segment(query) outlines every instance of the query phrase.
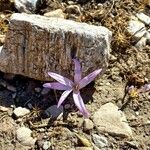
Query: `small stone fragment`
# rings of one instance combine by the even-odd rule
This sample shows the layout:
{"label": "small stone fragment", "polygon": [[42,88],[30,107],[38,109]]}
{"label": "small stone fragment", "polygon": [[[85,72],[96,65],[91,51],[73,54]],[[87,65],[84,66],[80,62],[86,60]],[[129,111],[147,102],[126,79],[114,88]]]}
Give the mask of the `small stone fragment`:
{"label": "small stone fragment", "polygon": [[13,113],[17,118],[20,117],[24,116],[30,113],[30,110],[26,108],[18,107],[14,109]]}
{"label": "small stone fragment", "polygon": [[89,119],[85,119],[83,125],[84,132],[85,131],[92,130],[94,126],[92,121]]}
{"label": "small stone fragment", "polygon": [[137,149],[139,145],[136,141],[126,141],[125,143],[132,147],[133,148]]}
{"label": "small stone fragment", "polygon": [[3,44],[5,40],[5,35],[1,35],[0,33],[0,44]]}
{"label": "small stone fragment", "polygon": [[43,88],[41,92],[42,95],[47,95],[50,91],[50,89],[48,88]]}
{"label": "small stone fragment", "polygon": [[58,108],[57,109],[57,105],[54,105],[50,107],[45,110],[45,114],[49,117],[56,118],[62,113],[63,113],[63,106],[62,105]]}
{"label": "small stone fragment", "polygon": [[16,87],[13,86],[7,83],[7,89],[13,92],[16,92]]}
{"label": "small stone fragment", "polygon": [[92,138],[96,146],[101,149],[102,148],[107,147],[108,146],[108,142],[106,138],[104,136],[96,135],[98,134],[94,134],[93,133]]}
{"label": "small stone fragment", "polygon": [[94,124],[97,128],[99,132],[105,132],[111,134],[109,135],[125,137],[131,138],[132,136],[132,131],[130,127],[127,122],[126,118],[123,112],[119,110],[119,108],[115,105],[112,103],[108,103],[104,105],[99,109],[99,110],[94,113],[93,120]]}
{"label": "small stone fragment", "polygon": [[130,20],[129,22],[128,31],[132,36],[133,34],[133,37],[137,40],[138,40],[146,33],[146,29],[144,24],[141,22],[137,20]]}
{"label": "small stone fragment", "polygon": [[140,50],[142,50],[144,47],[145,49],[147,38],[143,36],[135,45],[136,48]]}
{"label": "small stone fragment", "polygon": [[79,16],[82,14],[81,11],[80,7],[77,5],[69,5],[68,7],[67,5],[65,12],[69,14],[75,14]]}
{"label": "small stone fragment", "polygon": [[136,14],[136,15],[138,19],[142,22],[147,25],[150,25],[150,17],[141,12],[139,13]]}
{"label": "small stone fragment", "polygon": [[7,107],[1,106],[0,107],[0,111],[5,112],[7,112],[9,109]]}
{"label": "small stone fragment", "polygon": [[50,148],[51,144],[49,141],[44,141],[43,146],[43,150],[48,150]]}
{"label": "small stone fragment", "polygon": [[37,139],[33,139],[31,136],[32,131],[28,128],[24,127],[19,128],[16,132],[16,135],[18,140],[22,145],[27,146],[33,146],[35,144],[36,140]]}
{"label": "small stone fragment", "polygon": [[34,89],[36,91],[34,92],[40,93],[41,92],[41,88],[38,88],[38,87]]}
{"label": "small stone fragment", "polygon": [[16,9],[20,12],[23,13],[23,12],[28,13],[35,12],[35,11],[37,8],[37,6],[38,8],[41,3],[41,0],[15,0],[15,3],[14,1]]}
{"label": "small stone fragment", "polygon": [[65,18],[65,14],[63,13],[62,9],[58,9],[50,12],[45,13],[44,16],[48,17],[52,17]]}
{"label": "small stone fragment", "polygon": [[33,105],[30,103],[27,104],[27,105],[30,110],[33,109]]}

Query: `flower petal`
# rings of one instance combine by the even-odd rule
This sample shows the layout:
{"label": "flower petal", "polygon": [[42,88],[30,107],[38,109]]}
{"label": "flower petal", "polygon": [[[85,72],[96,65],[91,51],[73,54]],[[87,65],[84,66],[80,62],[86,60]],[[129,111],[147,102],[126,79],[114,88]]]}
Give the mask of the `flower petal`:
{"label": "flower petal", "polygon": [[49,77],[50,76],[56,80],[60,83],[67,86],[72,87],[73,83],[71,80],[56,73],[50,72],[48,72]]}
{"label": "flower petal", "polygon": [[138,92],[142,93],[150,91],[150,84],[145,84],[145,85],[141,87],[138,91]]}
{"label": "flower petal", "polygon": [[73,59],[75,66],[75,70],[74,71],[75,73],[74,78],[74,82],[77,83],[81,80],[81,67],[80,63],[77,59]]}
{"label": "flower petal", "polygon": [[102,69],[98,69],[96,70],[85,77],[79,82],[79,87],[80,89],[84,87],[94,80],[97,75],[102,71]]}
{"label": "flower petal", "polygon": [[89,113],[86,108],[82,98],[80,95],[80,93],[73,93],[73,97],[75,104],[78,108],[81,113],[82,113],[84,117],[88,118],[89,117]]}
{"label": "flower petal", "polygon": [[57,105],[57,107],[59,107],[67,97],[70,93],[72,90],[71,88],[71,90],[67,90],[63,92],[61,96]]}
{"label": "flower petal", "polygon": [[57,82],[53,82],[51,83],[47,83],[43,84],[43,87],[48,88],[60,90],[69,90],[70,88],[70,87]]}

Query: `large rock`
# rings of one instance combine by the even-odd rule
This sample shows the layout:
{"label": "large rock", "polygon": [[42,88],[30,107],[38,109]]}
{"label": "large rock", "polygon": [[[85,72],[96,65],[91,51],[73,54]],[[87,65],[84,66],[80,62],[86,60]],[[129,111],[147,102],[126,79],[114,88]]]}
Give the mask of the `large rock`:
{"label": "large rock", "polygon": [[107,28],[100,26],[89,25],[85,23],[78,23],[70,20],[66,20],[61,18],[49,18],[37,15],[21,14],[15,14],[12,15],[10,22],[8,31],[6,37],[5,43],[0,53],[0,70],[8,73],[19,74],[33,78],[41,80],[49,80],[51,79],[47,74],[48,71],[52,71],[70,77],[70,73],[72,73],[72,58],[78,57],[82,63],[83,75],[85,75],[94,70],[101,67],[105,69],[107,65],[109,52],[110,51],[111,33]]}
{"label": "large rock", "polygon": [[123,112],[117,109],[120,109],[115,105],[112,103],[108,103],[104,105],[99,109],[99,110],[95,112],[93,117],[93,121],[95,125],[99,131],[100,132],[106,132],[112,135],[116,136],[127,137],[131,138],[132,136],[132,131],[130,127],[127,122],[126,118]]}

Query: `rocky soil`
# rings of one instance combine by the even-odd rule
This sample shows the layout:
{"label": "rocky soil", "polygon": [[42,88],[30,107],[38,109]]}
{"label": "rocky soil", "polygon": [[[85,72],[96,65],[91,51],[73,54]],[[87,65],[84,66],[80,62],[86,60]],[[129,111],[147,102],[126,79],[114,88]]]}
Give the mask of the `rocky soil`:
{"label": "rocky soil", "polygon": [[[149,89],[139,92],[142,87],[149,84],[150,76],[150,0],[126,0],[122,1],[116,0],[74,0],[70,1],[66,0],[48,0],[38,4],[36,8],[29,9],[24,6],[24,9],[19,9],[20,7],[14,4],[14,0],[0,0],[0,45],[1,47],[4,43],[10,16],[14,13],[19,12],[33,13],[43,15],[49,17],[53,16],[73,20],[79,22],[83,22],[94,25],[107,27],[113,33],[112,37],[111,48],[112,49],[109,61],[109,65],[104,74],[100,76],[91,84],[81,90],[81,94],[87,107],[91,114],[90,118],[86,119],[82,116],[74,104],[72,94],[67,98],[61,107],[58,110],[56,106],[62,92],[46,89],[42,87],[44,82],[22,76],[0,72],[0,150],[27,150],[31,149],[40,150],[124,150],[132,149],[143,150],[150,150],[150,94]],[[131,90],[127,89],[132,86]]]}

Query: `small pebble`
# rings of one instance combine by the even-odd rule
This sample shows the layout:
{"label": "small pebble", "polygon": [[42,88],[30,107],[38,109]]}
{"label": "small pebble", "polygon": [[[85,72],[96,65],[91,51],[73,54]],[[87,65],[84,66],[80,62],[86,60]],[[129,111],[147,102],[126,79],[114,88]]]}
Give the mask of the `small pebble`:
{"label": "small pebble", "polygon": [[3,44],[5,40],[5,35],[1,35],[0,33],[0,44]]}
{"label": "small pebble", "polygon": [[15,99],[17,95],[16,93],[13,93],[12,96],[13,99]]}
{"label": "small pebble", "polygon": [[138,19],[142,22],[147,25],[150,25],[150,17],[145,14],[141,12],[139,13],[136,14],[136,15]]}
{"label": "small pebble", "polygon": [[18,118],[16,121],[16,123],[18,123],[22,122],[23,119],[22,118]]}
{"label": "small pebble", "polygon": [[135,19],[136,20],[130,20],[129,23],[128,29],[127,27],[129,33],[134,37],[134,39],[138,40],[142,37],[143,37],[146,32],[146,30],[145,25],[141,22]]}
{"label": "small pebble", "polygon": [[30,113],[30,110],[26,108],[18,107],[14,109],[13,114],[18,118],[26,115]]}
{"label": "small pebble", "polygon": [[70,14],[74,14],[78,15],[78,16],[82,14],[81,11],[80,7],[77,5],[71,5],[67,7],[65,11],[66,13]]}
{"label": "small pebble", "polygon": [[50,12],[45,13],[44,16],[48,17],[52,17],[65,18],[65,14],[63,13],[62,9],[58,9]]}
{"label": "small pebble", "polygon": [[57,106],[58,105],[54,105],[50,107],[45,110],[45,114],[49,117],[56,118],[62,113],[63,113],[63,106],[60,106],[58,109]]}
{"label": "small pebble", "polygon": [[33,109],[33,107],[31,103],[28,103],[27,105],[29,109]]}
{"label": "small pebble", "polygon": [[135,141],[126,141],[125,143],[132,147],[132,148],[136,148],[137,149],[139,144]]}
{"label": "small pebble", "polygon": [[136,116],[139,116],[139,112],[137,111],[135,112]]}
{"label": "small pebble", "polygon": [[34,92],[40,93],[41,92],[41,88],[38,88],[38,87],[34,89],[36,91]]}
{"label": "small pebble", "polygon": [[48,150],[50,148],[51,144],[49,141],[45,141],[43,144],[43,148],[44,150]]}
{"label": "small pebble", "polygon": [[16,92],[16,87],[15,87],[11,85],[7,84],[7,89],[13,92]]}
{"label": "small pebble", "polygon": [[43,88],[41,92],[42,95],[45,95],[49,93],[50,91],[50,89],[48,88]]}
{"label": "small pebble", "polygon": [[71,108],[71,105],[69,104],[65,104],[64,108],[67,109]]}
{"label": "small pebble", "polygon": [[140,50],[142,50],[144,47],[145,49],[147,38],[143,36],[135,45],[136,48]]}
{"label": "small pebble", "polygon": [[0,107],[0,111],[5,112],[7,112],[9,109],[7,107],[1,106]]}
{"label": "small pebble", "polygon": [[101,135],[102,136],[95,134],[93,134],[92,137],[95,144],[99,149],[100,147],[100,149],[108,146],[108,142],[106,138],[105,137]]}
{"label": "small pebble", "polygon": [[92,121],[89,119],[85,119],[83,125],[84,132],[85,131],[92,130],[94,126]]}
{"label": "small pebble", "polygon": [[34,140],[31,136],[32,131],[28,128],[26,127],[21,127],[16,131],[16,135],[18,140],[22,145],[27,146],[33,146],[35,144],[36,140],[36,137]]}
{"label": "small pebble", "polygon": [[68,1],[68,3],[69,5],[73,5],[75,3],[72,1]]}
{"label": "small pebble", "polygon": [[22,13],[24,12],[25,13],[30,13],[33,12],[31,13],[35,12],[35,11],[37,8],[38,7],[41,5],[41,0],[15,0],[14,3],[17,10]]}

